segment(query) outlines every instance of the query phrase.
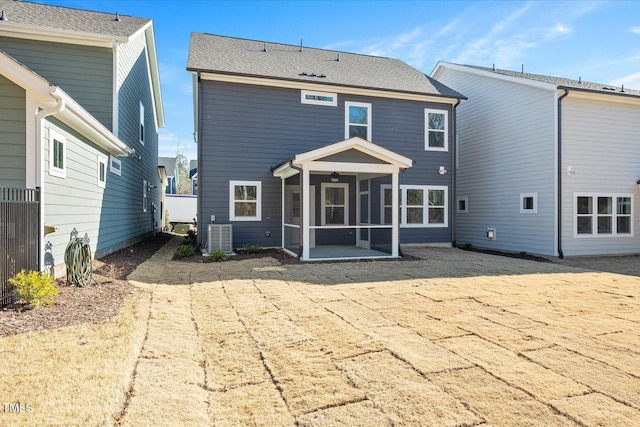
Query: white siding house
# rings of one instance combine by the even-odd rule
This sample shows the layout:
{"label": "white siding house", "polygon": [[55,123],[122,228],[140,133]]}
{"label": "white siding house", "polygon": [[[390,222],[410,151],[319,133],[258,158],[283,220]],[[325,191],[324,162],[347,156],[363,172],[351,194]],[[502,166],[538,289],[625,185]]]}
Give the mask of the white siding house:
{"label": "white siding house", "polygon": [[431,76],[468,97],[458,108],[458,145],[456,199],[456,244],[553,256],[640,253],[640,239],[635,218],[640,211],[635,201],[640,169],[640,91],[618,88],[575,80],[440,62]]}

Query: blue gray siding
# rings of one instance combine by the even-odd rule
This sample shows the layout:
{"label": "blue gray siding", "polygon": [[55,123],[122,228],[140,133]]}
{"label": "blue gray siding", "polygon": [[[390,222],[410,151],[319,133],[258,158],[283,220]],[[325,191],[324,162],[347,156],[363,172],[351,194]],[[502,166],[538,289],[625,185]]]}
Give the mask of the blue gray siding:
{"label": "blue gray siding", "polygon": [[[262,181],[262,221],[247,222],[239,221],[233,222],[234,247],[239,247],[246,243],[268,246],[281,246],[281,180],[272,176],[271,167],[296,154],[344,140],[345,128],[344,101],[372,103],[372,142],[415,160],[415,166],[400,175],[401,184],[451,186],[451,174],[440,175],[436,172],[441,165],[451,171],[451,152],[424,151],[424,108],[448,109],[450,121],[452,117],[449,105],[347,95],[339,94],[337,107],[301,104],[299,90],[204,81],[200,83],[200,98],[201,106],[198,155],[199,161],[199,194],[201,198],[199,216],[201,224],[208,224],[211,216],[216,214],[216,223],[229,223],[229,180]],[[402,243],[425,242],[452,242],[451,226],[444,228],[432,228],[401,230]],[[200,227],[202,242],[206,242],[206,227]],[[355,207],[355,185],[350,185],[350,191]],[[451,225],[451,209],[449,209],[449,225]],[[316,182],[316,191],[320,191],[320,185]],[[269,230],[270,238],[264,235]]]}
{"label": "blue gray siding", "polygon": [[26,153],[25,90],[0,75],[0,187],[11,187],[24,188],[26,172]]}
{"label": "blue gray siding", "polygon": [[113,79],[113,54],[111,49],[31,40],[0,37],[0,49],[10,55],[53,84],[60,87],[103,124],[108,128],[112,129]]}

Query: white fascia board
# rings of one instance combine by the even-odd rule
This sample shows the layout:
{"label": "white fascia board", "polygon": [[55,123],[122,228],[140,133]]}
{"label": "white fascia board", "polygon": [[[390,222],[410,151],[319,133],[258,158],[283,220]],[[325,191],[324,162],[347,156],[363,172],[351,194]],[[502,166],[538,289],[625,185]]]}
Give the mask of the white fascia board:
{"label": "white fascia board", "polygon": [[302,167],[304,170],[308,170],[312,172],[325,172],[329,173],[333,172],[350,173],[377,173],[390,174],[399,172],[399,168],[397,165],[383,164],[358,163],[344,162],[332,162],[316,161],[303,164]]}
{"label": "white fascia board", "polygon": [[469,74],[481,76],[528,86],[551,91],[555,91],[558,86],[554,84],[518,77],[509,76],[462,65],[449,63],[441,61],[439,61],[431,75],[436,81],[444,68]]}
{"label": "white fascia board", "polygon": [[[459,99],[441,96],[377,89],[362,88],[332,84],[321,84],[282,79],[225,74],[202,71],[200,73],[201,79],[205,80],[234,83],[305,90],[328,92],[335,92],[341,94],[357,95],[384,98],[436,103],[449,104],[453,105],[457,103]],[[188,71],[198,71],[189,69]]]}
{"label": "white fascia board", "polygon": [[164,110],[163,105],[160,80],[158,60],[156,48],[155,37],[152,21],[149,21],[140,31],[135,34],[132,38],[136,37],[140,32],[144,31],[147,48],[149,69],[151,84],[155,119],[157,128],[165,128],[165,123]]}
{"label": "white fascia board", "polygon": [[122,36],[109,35],[76,31],[70,30],[45,28],[13,23],[10,21],[2,21],[0,28],[0,36],[5,36],[9,37],[71,44],[111,48],[113,41],[123,42],[128,42],[129,38]]}
{"label": "white fascia board", "polygon": [[[574,88],[566,87],[569,92],[567,98],[575,98],[587,100],[625,104],[639,106],[640,104],[640,97],[632,95],[625,95],[618,92],[614,93],[598,92]],[[565,87],[561,86],[558,91],[558,97],[563,95]]]}

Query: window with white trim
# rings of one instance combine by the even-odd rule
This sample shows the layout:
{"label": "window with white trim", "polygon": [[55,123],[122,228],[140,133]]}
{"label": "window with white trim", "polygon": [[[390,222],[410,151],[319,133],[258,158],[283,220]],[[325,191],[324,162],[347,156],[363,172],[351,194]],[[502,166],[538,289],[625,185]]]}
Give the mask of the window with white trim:
{"label": "window with white trim", "polygon": [[371,119],[371,103],[345,102],[345,140],[354,137],[359,137],[368,141],[371,141],[372,132]]}
{"label": "window with white trim", "polygon": [[584,237],[621,236],[633,236],[633,196],[630,194],[575,194],[575,237]]}
{"label": "window with white trim", "polygon": [[457,213],[468,213],[468,197],[464,196],[466,197],[458,197],[457,202]]}
{"label": "window with white trim", "polygon": [[320,105],[329,106],[337,106],[337,100],[338,98],[337,93],[333,93],[321,92],[313,91],[301,90],[301,103],[306,104]]}
{"label": "window with white trim", "polygon": [[97,186],[101,188],[105,188],[106,184],[107,166],[107,158],[101,155],[97,155]]}
{"label": "window with white trim", "polygon": [[321,183],[321,201],[322,205],[321,220],[321,225],[348,225],[349,215],[349,183]]}
{"label": "window with white trim", "polygon": [[142,202],[142,204],[143,212],[147,212],[148,204],[147,206],[148,200],[147,194],[148,190],[148,184],[146,180],[143,180]]}
{"label": "window with white trim", "polygon": [[119,176],[121,176],[122,168],[120,159],[114,156],[110,156],[110,172],[115,174]]}
{"label": "window with white trim", "polygon": [[261,181],[230,181],[230,221],[261,221]]}
{"label": "window with white trim", "polygon": [[[400,225],[403,227],[448,227],[448,209],[447,205],[448,195],[448,187],[444,186],[426,186],[400,185]],[[392,204],[391,185],[381,185],[382,208],[381,217],[383,224],[391,224]]]}
{"label": "window with white trim", "polygon": [[448,110],[441,110],[425,109],[425,150],[434,151],[448,151]]}
{"label": "window with white trim", "polygon": [[140,111],[139,116],[140,114],[139,121],[139,138],[140,142],[144,147],[145,133],[145,108],[141,101],[139,107]]}
{"label": "window with white trim", "polygon": [[520,193],[520,213],[533,213],[533,214],[537,213],[537,193]]}
{"label": "window with white trim", "polygon": [[66,177],[66,138],[59,133],[49,129],[49,140],[50,144],[49,155],[49,171],[50,175],[63,178]]}

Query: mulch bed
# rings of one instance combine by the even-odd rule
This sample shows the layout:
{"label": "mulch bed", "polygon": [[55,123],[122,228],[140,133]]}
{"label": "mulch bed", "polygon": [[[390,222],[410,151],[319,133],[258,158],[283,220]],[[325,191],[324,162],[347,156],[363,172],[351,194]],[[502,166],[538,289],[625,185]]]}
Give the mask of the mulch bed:
{"label": "mulch bed", "polygon": [[134,290],[125,279],[138,265],[147,260],[174,236],[166,233],[159,233],[132,246],[118,251],[98,260],[93,260],[93,277],[97,283],[85,288],[67,285],[65,278],[57,279],[58,293],[52,306],[42,307],[31,309],[23,304],[18,303],[0,310],[0,337],[47,329],[51,329],[91,322],[94,323],[106,320],[116,315],[123,304]]}

